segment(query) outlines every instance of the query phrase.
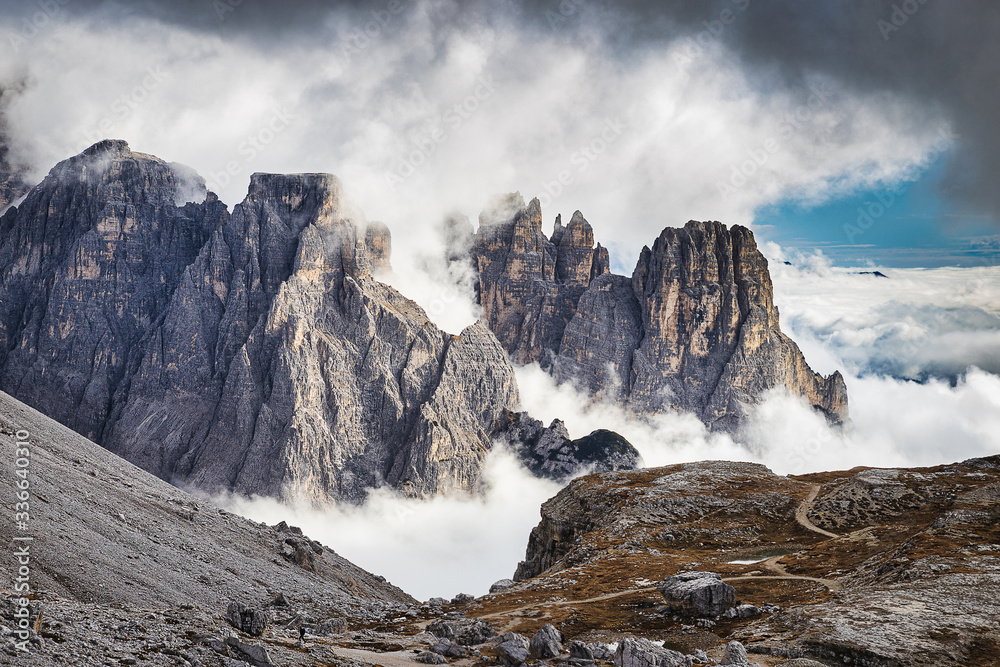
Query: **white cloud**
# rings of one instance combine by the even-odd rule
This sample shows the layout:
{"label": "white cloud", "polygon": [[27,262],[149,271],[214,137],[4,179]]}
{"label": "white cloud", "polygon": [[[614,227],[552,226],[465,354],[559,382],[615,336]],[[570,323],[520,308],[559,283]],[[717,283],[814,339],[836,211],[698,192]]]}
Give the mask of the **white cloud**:
{"label": "white cloud", "polygon": [[490,455],[484,477],[486,491],[480,498],[440,497],[425,501],[404,498],[387,488],[374,491],[363,506],[344,505],[323,509],[299,505],[288,505],[262,498],[216,497],[213,501],[241,515],[273,525],[283,520],[302,528],[308,536],[334,548],[339,554],[370,571],[383,575],[391,582],[422,601],[437,596],[450,598],[459,593],[486,594],[494,581],[511,577],[517,564],[524,556],[528,533],[538,521],[540,504],[560,490],[554,482],[532,477],[506,448],[497,447]]}
{"label": "white cloud", "polygon": [[[434,19],[441,0],[415,1],[348,62],[342,50],[354,25],[331,19],[329,40],[262,50],[250,43],[140,20],[107,23],[60,18],[23,46],[19,61],[0,64],[6,78],[27,73],[29,86],[10,111],[15,150],[35,163],[37,176],[105,133],[128,140],[134,149],[190,165],[214,182],[230,206],[242,200],[251,171],[333,171],[370,219],[385,221],[393,232],[395,284],[453,333],[476,318],[476,309],[435,258],[441,248],[436,230],[446,213],[458,208],[473,219],[492,193],[515,190],[553,200],[543,207],[548,226],[559,212],[583,211],[620,270],[629,273],[643,244],[651,243],[663,227],[695,218],[747,224],[759,206],[785,199],[815,202],[860,188],[895,184],[928,166],[942,120],[888,95],[850,95],[819,79],[809,82],[822,93],[813,98],[780,88],[766,89],[718,44],[687,64],[678,64],[681,43],[623,58],[595,32],[574,44],[549,33],[519,29],[498,11],[488,24],[442,26]],[[871,465],[932,464],[1000,450],[997,376],[965,367],[972,364],[997,372],[999,270],[890,271],[890,280],[850,274],[813,258],[794,267],[771,264],[784,324],[816,369],[847,371],[854,428],[837,433],[797,402],[777,394],[760,407],[743,446],[707,430],[689,414],[634,421],[612,406],[593,405],[534,368],[518,370],[525,406],[538,419],[563,418],[575,438],[598,428],[613,428],[632,440],[650,466],[706,458],[760,460],[784,472]],[[491,490],[481,499],[406,500],[380,490],[363,507],[339,507],[320,512],[263,501],[230,500],[235,510],[272,523],[287,519],[366,568],[379,572],[418,597],[484,592],[493,580],[512,575],[542,503],[557,487],[530,477],[506,453],[496,452],[488,468]],[[956,376],[955,386],[935,381],[919,384],[879,376],[886,372],[902,377],[931,372]],[[385,175],[406,172],[405,161],[414,171],[390,188]]]}
{"label": "white cloud", "polygon": [[[815,368],[827,373],[839,367],[853,374],[881,374],[899,378],[924,379],[930,377],[956,378],[972,366],[1000,374],[1000,266],[926,269],[850,268],[832,267],[821,254],[787,257],[779,247],[769,244],[764,250],[773,260],[770,266],[783,329],[798,342]],[[883,272],[888,278],[860,274],[876,270]]]}
{"label": "white cloud", "polygon": [[[556,33],[526,28],[498,8],[483,22],[441,21],[451,4],[442,0],[412,1],[359,50],[349,36],[356,25],[345,12],[327,22],[328,39],[261,47],[249,39],[230,39],[136,18],[108,21],[60,18],[24,45],[18,62],[4,66],[5,71],[27,70],[30,86],[11,111],[16,149],[33,157],[37,175],[105,133],[128,140],[134,149],[191,165],[209,179],[230,206],[242,200],[251,171],[329,171],[337,174],[369,218],[386,222],[394,233],[397,274],[404,283],[428,283],[413,294],[425,307],[441,295],[430,278],[419,276],[425,255],[436,250],[432,231],[446,213],[457,208],[474,218],[492,193],[516,190],[543,197],[546,222],[582,209],[622,270],[630,271],[642,245],[651,242],[663,227],[696,218],[749,223],[757,206],[784,198],[816,201],[860,187],[908,178],[927,163],[940,122],[886,95],[852,96],[823,80],[809,82],[816,94],[764,86],[717,42],[688,63],[679,58],[688,45],[679,42],[622,55],[594,29],[578,42],[567,42]],[[447,322],[454,329],[474,315],[469,309]],[[722,197],[718,184],[727,182],[734,189]]]}
{"label": "white cloud", "polygon": [[842,430],[830,428],[823,419],[799,400],[776,393],[757,408],[744,436],[760,462],[783,474],[849,469],[856,466],[893,467],[917,467],[938,465],[976,457],[1000,454],[1000,377],[973,368],[953,386],[938,380],[921,383],[874,376],[847,379],[852,423]]}

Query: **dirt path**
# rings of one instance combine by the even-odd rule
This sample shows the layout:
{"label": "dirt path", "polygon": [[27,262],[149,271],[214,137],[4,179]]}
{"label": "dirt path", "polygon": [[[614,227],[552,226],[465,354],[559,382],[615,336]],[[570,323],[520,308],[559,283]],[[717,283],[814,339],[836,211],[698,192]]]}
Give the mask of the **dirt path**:
{"label": "dirt path", "polygon": [[[645,587],[616,592],[586,599],[531,603],[514,609],[477,616],[477,618],[488,619],[506,617],[511,618],[499,632],[509,631],[526,612],[538,610],[544,607],[558,607],[572,605],[578,605],[602,601],[639,593],[655,592],[657,587]],[[787,572],[778,562],[784,556],[776,556],[756,564],[773,573],[772,575],[750,575],[724,578],[723,581],[764,580],[801,580],[820,584],[832,591],[840,591],[840,584],[834,580],[794,575]],[[798,507],[795,514],[796,521],[806,529],[829,538],[837,539],[841,536],[819,528],[808,519],[808,513],[822,486],[814,484],[809,494]]]}
{"label": "dirt path", "polygon": [[798,523],[806,529],[830,538],[838,538],[841,536],[820,528],[811,522],[808,517],[808,513],[819,492],[821,489],[821,485],[814,485],[811,490],[809,495],[800,505],[796,511],[795,518]]}
{"label": "dirt path", "polygon": [[757,564],[773,573],[772,575],[752,575],[724,578],[723,581],[740,581],[760,579],[775,580],[803,580],[821,584],[834,592],[839,591],[841,587],[839,583],[833,580],[795,575],[789,573],[777,562],[784,556],[777,556],[761,562]]}
{"label": "dirt path", "polygon": [[580,600],[568,600],[545,602],[539,602],[526,605],[510,610],[483,615],[476,617],[484,619],[500,617],[544,606],[562,606],[584,604],[617,598],[637,593],[654,592],[658,589],[655,587],[645,587],[643,588],[631,589]]}
{"label": "dirt path", "polygon": [[840,586],[836,581],[818,578],[790,575],[785,576],[755,575],[747,575],[749,576],[729,577],[723,579],[724,582],[755,580],[802,580],[820,584],[826,587],[833,592],[840,590]]}
{"label": "dirt path", "polygon": [[[330,651],[340,657],[351,659],[369,665],[380,665],[384,667],[413,667],[420,664],[414,659],[416,654],[411,651],[398,651],[382,653],[360,649],[356,649],[341,647],[330,647]],[[460,667],[470,664],[470,660],[460,660],[449,663]]]}
{"label": "dirt path", "polygon": [[602,601],[639,593],[657,592],[657,587],[645,587],[625,590],[585,599],[542,602],[533,603],[509,610],[482,615],[475,617],[483,619],[506,617],[513,617],[499,632],[505,632],[514,626],[518,620],[524,617],[524,612],[538,609],[549,606],[564,606],[585,604]]}

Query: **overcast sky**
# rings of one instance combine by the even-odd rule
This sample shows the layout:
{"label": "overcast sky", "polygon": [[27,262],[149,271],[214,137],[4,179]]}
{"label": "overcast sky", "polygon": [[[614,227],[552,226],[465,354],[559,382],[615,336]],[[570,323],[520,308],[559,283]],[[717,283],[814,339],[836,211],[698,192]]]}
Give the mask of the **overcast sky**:
{"label": "overcast sky", "polygon": [[[430,230],[453,208],[474,218],[491,193],[517,190],[541,198],[547,222],[580,208],[592,223],[619,271],[630,272],[641,247],[663,228],[697,218],[756,225],[761,238],[799,249],[822,247],[841,260],[938,265],[979,258],[995,239],[1000,201],[1000,136],[995,119],[1000,111],[1000,9],[994,1],[934,2],[844,1],[733,0],[669,2],[373,0],[348,3],[198,0],[115,3],[90,0],[3,2],[2,80],[25,88],[9,105],[12,150],[39,178],[55,163],[106,136],[127,139],[135,149],[194,166],[231,206],[241,201],[253,171],[329,171],[337,174],[370,218],[385,220],[396,236],[400,267],[429,250]],[[862,216],[884,191],[900,193],[886,211],[869,219]]]}
{"label": "overcast sky", "polygon": [[[0,3],[0,82],[10,151],[38,180],[55,164],[105,137],[126,139],[134,149],[195,167],[231,207],[242,200],[252,172],[335,172],[369,219],[386,221],[393,233],[395,284],[453,333],[476,318],[475,307],[442,276],[440,222],[456,209],[473,219],[493,193],[517,191],[542,200],[545,225],[580,208],[611,253],[614,270],[630,274],[640,249],[665,227],[703,218],[752,225],[770,260],[783,324],[817,370],[845,372],[851,398],[852,428],[837,432],[788,396],[773,395],[756,413],[742,444],[708,432],[690,415],[635,422],[609,406],[579,407],[586,401],[535,368],[518,369],[524,405],[539,419],[563,418],[576,438],[596,428],[616,428],[634,442],[651,465],[701,458],[754,459],[788,472],[870,465],[924,465],[1000,451],[1000,339],[1000,187],[1000,4],[992,0],[695,0],[672,2],[375,0],[349,3],[217,0],[149,1],[40,0]],[[500,451],[490,465],[491,493],[473,502],[442,498],[426,504],[377,493],[364,507],[315,512],[261,501],[240,510],[272,521],[291,516],[343,553],[421,596],[485,591],[491,581],[511,574],[550,485],[531,479]],[[859,274],[859,264],[882,268],[962,265],[980,268],[886,269],[887,278]]]}

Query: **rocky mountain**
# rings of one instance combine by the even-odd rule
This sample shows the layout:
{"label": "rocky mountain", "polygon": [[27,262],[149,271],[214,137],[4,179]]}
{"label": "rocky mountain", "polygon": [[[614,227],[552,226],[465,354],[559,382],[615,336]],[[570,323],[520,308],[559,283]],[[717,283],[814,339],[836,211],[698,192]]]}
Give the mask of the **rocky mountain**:
{"label": "rocky mountain", "polygon": [[565,481],[584,472],[600,472],[618,470],[633,470],[640,466],[642,456],[623,436],[609,430],[599,429],[582,438],[572,439],[564,423],[556,418],[547,428],[541,421],[533,419],[527,412],[513,413],[508,411],[501,417],[499,432],[527,468],[537,476],[561,481]]}
{"label": "rocky mountain", "polygon": [[735,431],[747,409],[772,388],[781,387],[801,397],[837,423],[847,419],[847,390],[839,372],[825,378],[811,371],[797,345],[781,332],[766,261],[747,228],[712,222],[690,222],[682,228],[665,228],[651,248],[644,248],[630,278],[609,273],[608,251],[595,242],[592,228],[578,211],[564,229],[558,217],[551,240],[543,234],[540,205],[536,199],[526,205],[518,193],[494,200],[480,218],[471,253],[478,276],[477,294],[485,320],[516,363],[538,362],[558,379],[579,384],[597,398],[620,403],[642,415],[677,409],[693,412],[712,428]]}
{"label": "rocky mountain", "polygon": [[[13,575],[0,584],[0,654],[5,665],[58,665],[71,655],[76,664],[254,666],[454,664],[469,667],[573,664],[582,667],[710,666],[817,667],[848,664],[878,667],[991,667],[1000,648],[1000,456],[923,469],[865,469],[784,477],[750,463],[699,462],[635,471],[610,471],[578,478],[544,505],[515,579],[497,582],[488,594],[417,602],[284,523],[271,527],[235,517],[146,473],[5,395],[0,393],[0,448],[11,461],[25,440],[30,448],[32,591],[28,604],[27,653],[18,649],[20,601],[11,591]],[[0,524],[0,539],[12,543],[16,524]]]}
{"label": "rocky mountain", "polygon": [[553,351],[558,349],[565,328],[574,315],[575,306],[593,279],[609,272],[608,252],[598,244],[595,248],[593,230],[579,212],[564,229],[559,218],[551,241],[542,233],[542,216],[539,201],[533,200],[527,207],[518,193],[497,198],[480,216],[478,229],[470,252],[479,278],[476,290],[484,321],[496,335],[516,363],[524,364],[536,361],[547,365],[551,364]]}
{"label": "rocky mountain", "polygon": [[731,641],[738,641],[762,665],[783,664],[792,659],[813,660],[813,665],[855,664],[882,667],[995,665],[1000,643],[1000,456],[923,469],[867,469],[783,477],[758,464],[719,462],[690,463],[640,471],[600,473],[577,479],[544,505],[515,578],[519,582],[478,600],[468,614],[529,635],[547,622],[559,626],[566,636],[587,642],[616,640],[629,635],[665,641],[664,647],[692,656],[702,649],[721,659]]}
{"label": "rocky mountain", "polygon": [[24,180],[24,169],[11,159],[8,143],[8,130],[5,111],[10,97],[10,92],[0,86],[0,212],[18,199],[28,190]]}
{"label": "rocky mountain", "polygon": [[162,478],[203,488],[299,498],[360,500],[368,489],[385,483],[417,496],[475,488],[499,417],[519,402],[513,371],[500,344],[484,325],[473,325],[457,336],[440,331],[419,307],[373,277],[373,270],[388,265],[391,240],[384,225],[367,225],[346,203],[340,183],[332,175],[254,175],[247,198],[229,213],[192,170],[132,151],[123,141],[106,141],[57,166],[23,203],[0,218],[0,388]]}
{"label": "rocky mountain", "polygon": [[[213,635],[220,641],[236,636],[224,619],[230,601],[266,610],[271,622],[297,613],[310,624],[363,625],[388,615],[395,616],[416,603],[412,598],[380,577],[366,572],[288,525],[267,526],[233,515],[161,481],[0,392],[0,449],[7,461],[16,461],[16,448],[28,448],[29,517],[25,529],[17,529],[13,521],[1,522],[0,538],[13,549],[28,545],[32,637],[28,654],[15,649],[12,628],[18,627],[13,580],[16,570],[8,568],[0,585],[5,594],[0,605],[0,660],[3,664],[58,665],[70,654],[78,664],[176,664],[177,656],[218,655],[203,639]],[[4,487],[13,498],[12,478],[6,474]],[[14,536],[33,538],[30,542],[14,542]]]}

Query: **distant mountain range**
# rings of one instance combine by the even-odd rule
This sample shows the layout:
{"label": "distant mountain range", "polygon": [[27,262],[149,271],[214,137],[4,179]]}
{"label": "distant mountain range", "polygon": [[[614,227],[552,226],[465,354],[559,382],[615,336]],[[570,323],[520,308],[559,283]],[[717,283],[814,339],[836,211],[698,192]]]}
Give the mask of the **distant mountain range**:
{"label": "distant mountain range", "polygon": [[[479,231],[468,230],[467,257],[477,272],[483,320],[455,336],[438,329],[419,306],[376,278],[389,265],[390,233],[384,225],[366,222],[348,203],[335,176],[254,174],[245,200],[230,211],[193,170],[133,151],[123,142],[109,139],[62,163],[0,219],[0,388],[159,477],[205,489],[291,498],[361,500],[369,489],[387,484],[416,497],[478,489],[483,463],[495,440],[508,439],[536,469],[570,474],[586,465],[606,469],[637,464],[615,438],[596,438],[610,447],[605,456],[588,445],[587,461],[564,460],[573,447],[554,447],[533,428],[532,446],[510,416],[521,407],[512,363],[539,362],[560,380],[576,382],[597,399],[617,401],[638,414],[691,410],[713,428],[737,432],[747,409],[773,387],[786,387],[838,423],[847,418],[847,396],[839,373],[824,379],[810,370],[797,346],[780,332],[766,263],[747,228],[695,222],[664,230],[652,248],[644,248],[632,278],[610,274],[608,257],[579,211],[564,229],[558,218],[551,240],[544,235],[538,200],[525,204],[518,194],[497,198],[480,217]],[[536,445],[542,441],[561,463],[547,467]]]}

